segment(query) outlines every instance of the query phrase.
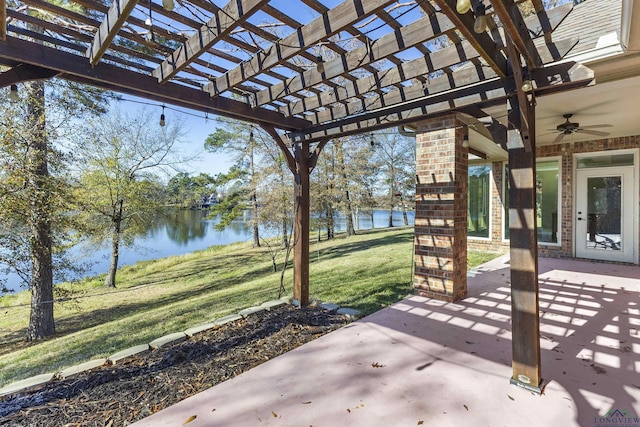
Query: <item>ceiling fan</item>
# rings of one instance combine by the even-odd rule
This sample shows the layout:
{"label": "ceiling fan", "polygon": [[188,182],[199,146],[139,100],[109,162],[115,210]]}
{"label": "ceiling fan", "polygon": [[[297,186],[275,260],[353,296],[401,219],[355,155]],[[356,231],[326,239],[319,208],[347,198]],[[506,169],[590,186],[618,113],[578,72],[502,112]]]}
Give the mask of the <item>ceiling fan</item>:
{"label": "ceiling fan", "polygon": [[570,135],[576,133],[586,134],[590,135],[599,136],[606,136],[610,133],[601,131],[593,130],[591,129],[611,127],[613,126],[609,124],[604,124],[584,126],[580,126],[580,124],[576,122],[571,122],[570,119],[574,114],[564,114],[565,121],[557,126],[555,130],[550,130],[559,133],[557,137],[555,138],[554,143],[560,142],[566,135]]}

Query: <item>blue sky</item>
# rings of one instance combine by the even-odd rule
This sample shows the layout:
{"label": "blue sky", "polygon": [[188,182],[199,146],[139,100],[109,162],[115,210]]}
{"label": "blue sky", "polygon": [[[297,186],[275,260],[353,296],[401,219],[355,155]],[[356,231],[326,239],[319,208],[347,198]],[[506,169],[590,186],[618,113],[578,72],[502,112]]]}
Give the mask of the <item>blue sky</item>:
{"label": "blue sky", "polygon": [[[197,154],[197,160],[192,161],[182,167],[187,172],[194,176],[200,173],[216,174],[227,172],[232,165],[232,161],[228,155],[204,152],[204,142],[207,136],[215,131],[220,125],[217,121],[217,116],[208,116],[206,119],[204,114],[197,111],[179,108],[172,105],[165,105],[165,120],[167,124],[176,121],[184,121],[184,130],[186,134],[180,147],[185,157],[191,157]],[[127,95],[121,95],[123,100],[117,103],[117,107],[123,111],[135,114],[135,112],[144,109],[153,115],[157,113],[157,122],[150,124],[159,126],[159,122],[162,111],[162,104]]]}

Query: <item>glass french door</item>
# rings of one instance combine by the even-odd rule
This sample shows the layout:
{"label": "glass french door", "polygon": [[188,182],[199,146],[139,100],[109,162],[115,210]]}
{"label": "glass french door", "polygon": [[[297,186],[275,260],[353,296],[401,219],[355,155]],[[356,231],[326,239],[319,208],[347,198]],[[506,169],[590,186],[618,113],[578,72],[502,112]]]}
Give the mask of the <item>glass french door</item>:
{"label": "glass french door", "polygon": [[637,241],[633,219],[635,199],[633,189],[634,167],[620,167],[616,168],[598,168],[577,170],[576,219],[576,256],[582,258],[598,259],[611,261],[630,262],[635,262],[635,248]]}

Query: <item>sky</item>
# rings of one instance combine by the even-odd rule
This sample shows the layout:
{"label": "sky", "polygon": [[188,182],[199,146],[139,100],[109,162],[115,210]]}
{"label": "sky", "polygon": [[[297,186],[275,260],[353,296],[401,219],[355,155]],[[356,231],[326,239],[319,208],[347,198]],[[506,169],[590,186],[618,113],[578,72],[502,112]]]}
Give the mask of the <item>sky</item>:
{"label": "sky", "polygon": [[[232,165],[232,161],[229,155],[209,153],[204,150],[204,143],[208,135],[215,132],[216,128],[222,125],[216,122],[217,116],[211,116],[205,117],[204,113],[192,110],[179,108],[171,105],[166,105],[164,113],[166,125],[176,120],[184,122],[185,137],[179,147],[184,157],[190,157],[197,156],[196,160],[191,161],[181,167],[193,176],[203,172],[212,175],[220,173],[226,173]],[[141,109],[145,109],[153,115],[156,110],[158,122],[153,124],[159,126],[160,115],[162,114],[162,104],[127,95],[121,95],[122,100],[115,105],[123,111],[133,114]]]}

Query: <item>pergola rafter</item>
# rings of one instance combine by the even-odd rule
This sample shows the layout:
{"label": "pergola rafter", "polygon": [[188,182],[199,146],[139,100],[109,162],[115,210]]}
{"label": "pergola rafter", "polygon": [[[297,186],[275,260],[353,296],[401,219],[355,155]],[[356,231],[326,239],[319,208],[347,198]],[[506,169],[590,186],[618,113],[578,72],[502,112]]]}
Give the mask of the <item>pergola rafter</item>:
{"label": "pergola rafter", "polygon": [[501,2],[495,2],[493,6],[496,14],[504,24],[505,31],[509,35],[509,39],[513,42],[519,53],[524,57],[526,65],[531,69],[537,68],[543,65],[543,61],[533,43],[533,40],[525,23],[513,0],[505,0]]}
{"label": "pergola rafter", "polygon": [[486,32],[478,34],[473,31],[474,21],[472,13],[459,14],[456,10],[456,0],[435,0],[444,14],[453,22],[458,30],[474,47],[480,56],[485,60],[498,76],[505,77],[507,73],[507,69],[506,58],[499,50],[495,43]]}
{"label": "pergola rafter", "polygon": [[188,64],[236,28],[244,20],[263,6],[269,0],[242,0],[240,1],[232,0],[217,13],[194,34],[187,39],[184,44],[173,52],[159,67],[154,70],[153,75],[158,78],[159,82],[163,83],[167,81]]}
{"label": "pergola rafter", "polygon": [[[339,76],[368,64],[384,59],[393,54],[428,40],[454,28],[450,22],[445,19],[438,22],[439,33],[431,32],[433,21],[430,17],[425,17],[405,27],[399,29],[382,37],[370,45],[363,45],[346,54],[330,60],[324,63],[324,72],[320,73],[315,69],[308,70],[301,76],[297,76],[279,84],[273,86],[256,94],[256,102],[260,105],[317,84],[324,80]],[[372,91],[373,87],[367,90]]]}
{"label": "pergola rafter", "polygon": [[306,50],[351,25],[355,22],[370,15],[394,2],[393,0],[372,0],[365,2],[354,0],[347,0],[342,3],[285,38],[265,51],[259,52],[248,61],[244,62],[205,87],[212,95],[216,95],[238,84],[249,76],[257,75],[267,69],[283,62],[302,51]]}
{"label": "pergola rafter", "polygon": [[134,8],[138,0],[115,0],[113,4],[108,11],[106,16],[100,25],[92,43],[86,54],[92,65],[96,65],[100,60]]}

